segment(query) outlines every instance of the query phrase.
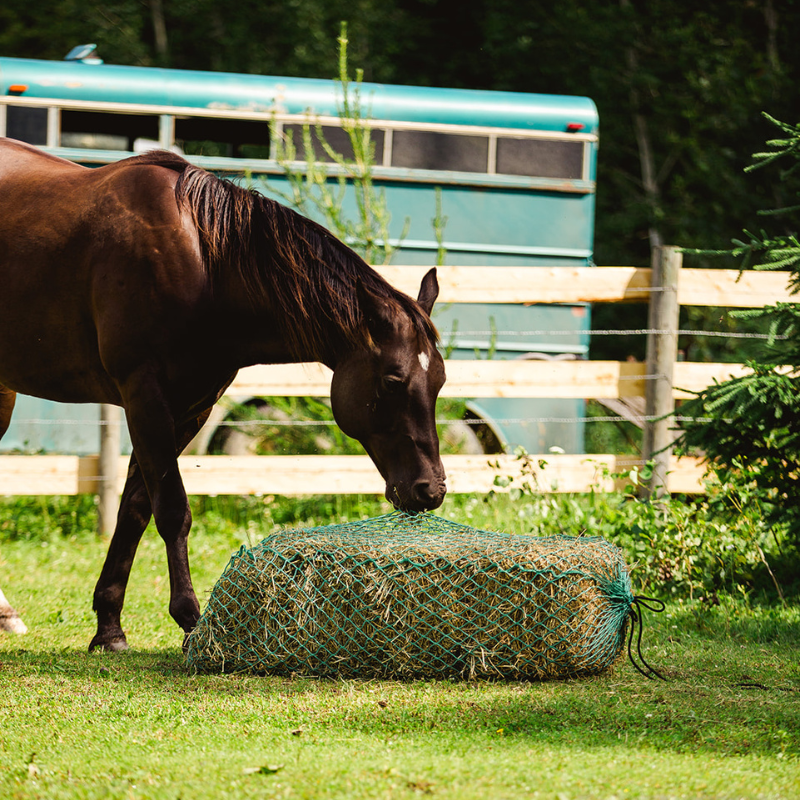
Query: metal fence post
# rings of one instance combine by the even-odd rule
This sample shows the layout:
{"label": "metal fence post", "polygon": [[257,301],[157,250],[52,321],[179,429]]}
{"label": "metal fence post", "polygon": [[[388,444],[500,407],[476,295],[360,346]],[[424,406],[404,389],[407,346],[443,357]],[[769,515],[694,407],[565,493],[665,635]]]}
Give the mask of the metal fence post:
{"label": "metal fence post", "polygon": [[109,536],[114,532],[119,503],[118,485],[119,469],[119,459],[121,452],[121,408],[103,403],[100,407],[100,448],[98,464],[99,477],[98,482],[98,536]]}
{"label": "metal fence post", "polygon": [[649,496],[659,497],[667,493],[667,476],[674,438],[671,428],[674,424],[671,417],[675,407],[673,392],[673,370],[677,355],[679,317],[678,286],[682,255],[678,248],[673,246],[664,246],[653,249],[651,290],[649,312],[646,373],[649,377],[646,382],[645,399],[645,411],[646,419],[643,440],[643,459],[654,463],[653,474],[646,492]]}

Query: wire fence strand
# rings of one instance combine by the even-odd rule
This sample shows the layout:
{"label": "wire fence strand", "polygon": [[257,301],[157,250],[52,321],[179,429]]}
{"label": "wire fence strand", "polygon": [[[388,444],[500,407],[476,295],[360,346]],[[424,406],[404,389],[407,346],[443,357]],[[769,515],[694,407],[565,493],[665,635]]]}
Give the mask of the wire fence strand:
{"label": "wire fence strand", "polygon": [[738,339],[783,340],[788,338],[787,334],[774,335],[766,333],[759,333],[716,331],[706,331],[687,329],[677,329],[673,330],[665,329],[639,328],[641,329],[608,329],[558,330],[533,330],[523,331],[501,330],[459,330],[455,332],[455,336],[486,336],[495,337],[504,336],[513,337],[589,335],[593,336],[651,335],[681,335],[703,337],[732,338]]}

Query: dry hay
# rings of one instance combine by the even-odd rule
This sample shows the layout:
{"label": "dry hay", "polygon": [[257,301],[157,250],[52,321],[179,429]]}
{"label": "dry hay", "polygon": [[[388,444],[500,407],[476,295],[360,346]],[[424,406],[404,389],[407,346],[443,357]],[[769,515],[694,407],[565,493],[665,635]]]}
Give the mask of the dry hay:
{"label": "dry hay", "polygon": [[611,666],[622,653],[633,598],[628,571],[618,548],[597,537],[549,537],[517,536],[479,530],[429,515],[410,515],[396,512],[360,522],[281,532],[235,554],[210,595],[208,606],[188,640],[187,663],[197,670],[350,677],[442,677],[538,679],[595,674]]}

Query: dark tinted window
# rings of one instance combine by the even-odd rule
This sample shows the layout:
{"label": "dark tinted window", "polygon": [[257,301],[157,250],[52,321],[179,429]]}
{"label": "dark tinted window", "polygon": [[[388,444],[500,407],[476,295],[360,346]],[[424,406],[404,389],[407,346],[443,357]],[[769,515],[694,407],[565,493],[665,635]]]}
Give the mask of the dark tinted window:
{"label": "dark tinted window", "polygon": [[583,174],[583,142],[573,141],[534,139],[497,138],[496,169],[497,174],[520,175],[549,178],[580,179]]}
{"label": "dark tinted window", "polygon": [[[338,126],[322,126],[321,131],[325,142],[338,154],[349,160],[354,160],[354,154],[350,138],[347,132]],[[303,137],[304,124],[286,124],[283,129],[285,137],[293,144],[297,158],[301,160],[306,160],[307,156],[304,150]],[[332,162],[333,160],[320,141],[316,126],[311,126],[310,129],[315,162]],[[384,130],[370,130],[370,138],[375,148],[374,159],[377,164],[382,164],[385,135]]]}
{"label": "dark tinted window", "polygon": [[6,126],[6,136],[10,138],[36,145],[45,145],[47,130],[47,109],[22,106],[9,106],[7,107]]}
{"label": "dark tinted window", "polygon": [[393,135],[392,152],[392,166],[419,169],[441,170],[486,173],[488,158],[488,138],[483,136],[457,135],[446,133],[396,130]]}
{"label": "dark tinted window", "polygon": [[187,154],[198,155],[257,158],[270,158],[270,128],[267,122],[248,120],[190,117],[175,119],[175,141]]}
{"label": "dark tinted window", "polygon": [[108,149],[133,151],[133,141],[139,138],[157,141],[159,137],[159,121],[158,116],[66,110],[61,111],[61,145],[67,147]]}

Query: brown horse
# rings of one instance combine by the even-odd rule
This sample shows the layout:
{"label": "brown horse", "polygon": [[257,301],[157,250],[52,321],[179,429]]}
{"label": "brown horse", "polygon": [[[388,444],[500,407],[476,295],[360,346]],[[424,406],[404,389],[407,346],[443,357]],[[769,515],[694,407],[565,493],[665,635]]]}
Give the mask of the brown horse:
{"label": "brown horse", "polygon": [[166,547],[170,581],[170,615],[188,633],[200,615],[187,561],[187,540],[192,518],[176,460],[240,368],[253,364],[319,361],[332,368],[331,404],[341,430],[362,442],[386,482],[386,498],[397,507],[417,512],[439,507],[446,491],[435,426],[435,401],[446,377],[429,314],[439,291],[434,269],[424,277],[417,302],[393,288],[352,251],[322,227],[275,202],[218,179],[171,153],[151,153],[95,169],[87,169],[11,140],[0,140],[0,437],[7,430],[17,392],[65,402],[115,403],[125,409],[133,450],[116,528],[93,598],[99,626],[89,648],[124,649],[127,645],[120,619],[128,577],[140,538],[152,514]]}

